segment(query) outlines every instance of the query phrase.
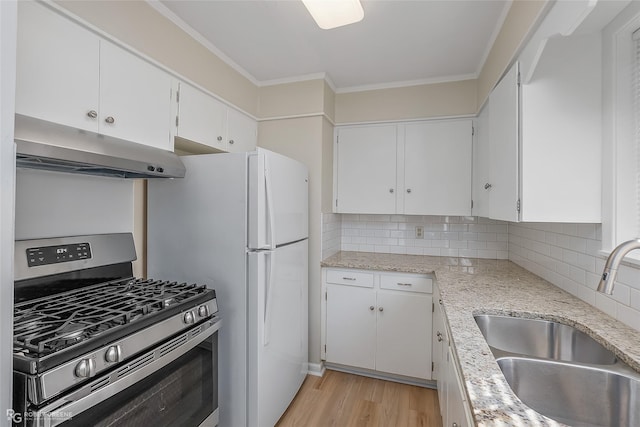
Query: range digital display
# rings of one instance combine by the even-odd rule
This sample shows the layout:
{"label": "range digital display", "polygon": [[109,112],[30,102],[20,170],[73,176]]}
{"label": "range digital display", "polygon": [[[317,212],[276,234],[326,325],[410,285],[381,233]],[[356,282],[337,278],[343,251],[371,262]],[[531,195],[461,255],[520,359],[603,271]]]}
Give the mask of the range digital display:
{"label": "range digital display", "polygon": [[91,251],[89,243],[78,243],[76,244],[63,245],[34,248],[28,248],[26,251],[28,266],[31,267],[79,260],[84,259],[88,259],[92,257]]}

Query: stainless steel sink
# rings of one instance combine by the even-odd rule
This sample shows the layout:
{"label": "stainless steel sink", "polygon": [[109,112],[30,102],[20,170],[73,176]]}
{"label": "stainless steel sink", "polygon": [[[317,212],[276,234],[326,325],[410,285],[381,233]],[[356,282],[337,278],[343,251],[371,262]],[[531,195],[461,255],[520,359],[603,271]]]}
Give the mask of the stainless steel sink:
{"label": "stainless steel sink", "polygon": [[523,403],[540,413],[555,420],[576,427],[597,426],[640,427],[640,376],[625,366],[616,365],[619,369],[615,372],[602,367],[591,367],[583,365],[574,365],[556,361],[510,357],[496,359],[498,364],[511,388]]}
{"label": "stainless steel sink", "polygon": [[519,355],[590,364],[607,365],[616,363],[616,356],[588,335],[570,326],[555,322],[523,318],[493,315],[476,315],[475,320],[479,328],[496,357],[507,356],[504,352]]}

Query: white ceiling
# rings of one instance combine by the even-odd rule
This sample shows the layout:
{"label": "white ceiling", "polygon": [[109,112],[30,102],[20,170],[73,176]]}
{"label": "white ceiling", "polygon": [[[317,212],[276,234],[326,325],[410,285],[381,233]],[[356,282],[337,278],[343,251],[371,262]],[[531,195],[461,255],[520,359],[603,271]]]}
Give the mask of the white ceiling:
{"label": "white ceiling", "polygon": [[255,83],[261,85],[300,80],[324,74],[339,92],[375,88],[476,78],[507,12],[511,2],[506,0],[363,0],[364,20],[358,23],[330,30],[320,30],[300,0],[223,1],[219,0],[160,0],[151,4]]}

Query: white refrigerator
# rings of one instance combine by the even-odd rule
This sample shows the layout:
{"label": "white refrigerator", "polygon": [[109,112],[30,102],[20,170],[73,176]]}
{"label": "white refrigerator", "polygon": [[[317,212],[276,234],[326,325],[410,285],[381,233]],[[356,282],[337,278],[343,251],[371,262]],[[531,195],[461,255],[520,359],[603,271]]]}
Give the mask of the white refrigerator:
{"label": "white refrigerator", "polygon": [[275,424],[299,389],[307,373],[308,347],[308,171],[302,163],[263,149],[254,152],[199,155],[181,157],[187,170],[185,178],[172,180],[153,180],[148,182],[147,242],[148,276],[204,284],[216,290],[222,324],[219,334],[219,358],[218,375],[220,427],[269,427]]}

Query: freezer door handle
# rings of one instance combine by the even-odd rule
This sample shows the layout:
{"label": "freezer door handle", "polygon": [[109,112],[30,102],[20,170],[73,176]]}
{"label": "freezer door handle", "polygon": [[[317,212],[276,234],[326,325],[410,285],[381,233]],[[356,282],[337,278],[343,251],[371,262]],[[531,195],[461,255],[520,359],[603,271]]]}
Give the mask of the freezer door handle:
{"label": "freezer door handle", "polygon": [[275,219],[274,208],[273,193],[271,181],[271,174],[269,166],[268,158],[269,157],[265,156],[264,161],[264,166],[265,170],[264,174],[265,182],[265,193],[267,214],[268,218],[269,234],[269,242],[266,248],[272,250],[276,249],[276,242],[274,233],[275,231]]}
{"label": "freezer door handle", "polygon": [[273,289],[276,283],[273,279],[275,275],[275,254],[272,252],[265,252],[265,255],[269,257],[269,262],[266,266],[267,270],[265,281],[265,301],[263,325],[263,346],[268,346],[270,338],[271,311],[272,311]]}

